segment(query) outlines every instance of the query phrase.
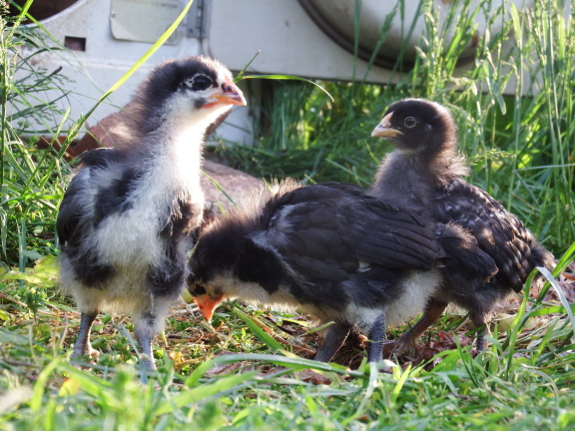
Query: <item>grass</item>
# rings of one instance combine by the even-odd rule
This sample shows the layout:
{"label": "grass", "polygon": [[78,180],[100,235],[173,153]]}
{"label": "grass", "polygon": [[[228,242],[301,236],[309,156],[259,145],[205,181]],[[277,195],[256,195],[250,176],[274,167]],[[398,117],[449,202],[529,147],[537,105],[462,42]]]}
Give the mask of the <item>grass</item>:
{"label": "grass", "polygon": [[[93,345],[102,352],[97,364],[88,370],[71,366],[68,354],[80,321],[73,303],[57,291],[55,217],[70,168],[64,158],[65,147],[87,118],[72,119],[39,96],[49,88],[61,101],[67,98],[65,77],[29,67],[34,57],[49,48],[44,31],[20,26],[19,19],[2,15],[2,43],[0,218],[3,269],[0,278],[0,430],[175,430],[179,429],[314,430],[518,429],[569,430],[575,425],[575,397],[573,379],[575,319],[563,289],[570,283],[548,285],[559,301],[549,302],[526,295],[519,297],[512,323],[501,321],[492,332],[489,349],[475,358],[469,349],[467,328],[460,327],[464,317],[456,312],[446,314],[420,341],[420,358],[402,357],[391,374],[374,372],[364,363],[364,352],[354,339],[332,364],[310,362],[318,340],[307,317],[257,309],[235,302],[220,308],[209,326],[194,307],[177,306],[168,320],[164,338],[154,344],[159,371],[149,376],[139,369],[130,321],[124,316],[101,316],[94,327]],[[561,260],[556,275],[574,261],[575,226],[568,210],[573,207],[573,57],[573,18],[566,19],[555,1],[537,0],[533,9],[521,12],[500,8],[500,2],[485,0],[473,11],[468,1],[462,7],[493,20],[503,13],[504,31],[479,39],[476,56],[464,70],[456,59],[473,35],[462,12],[449,15],[444,25],[439,24],[430,0],[422,3],[426,26],[419,54],[411,71],[398,63],[395,71],[404,73],[397,85],[373,86],[358,77],[354,83],[320,83],[333,97],[332,101],[323,90],[303,82],[269,80],[255,147],[228,146],[224,142],[212,151],[221,152],[239,167],[263,178],[293,176],[309,182],[331,180],[355,182],[368,188],[380,160],[390,149],[389,144],[368,137],[388,105],[399,98],[411,96],[431,98],[449,106],[457,120],[461,147],[474,166],[470,181],[486,189],[520,217]],[[36,137],[23,141],[22,134],[57,136],[59,127],[70,135],[60,148],[53,139],[42,150]],[[502,88],[514,81],[518,96],[503,96]],[[326,375],[332,383],[322,384],[309,370]],[[395,328],[389,336],[401,334],[407,328]],[[24,52],[23,42],[35,48]],[[517,38],[508,39],[512,29]]]}
{"label": "grass", "polygon": [[[2,393],[0,429],[95,429],[141,430],[178,429],[188,425],[200,430],[225,429],[455,429],[569,429],[574,425],[573,354],[571,323],[558,307],[543,303],[529,313],[538,315],[538,323],[529,329],[516,326],[518,336],[503,334],[491,339],[491,348],[476,358],[469,354],[469,346],[443,351],[430,363],[395,368],[392,374],[373,375],[363,362],[354,372],[338,364],[320,364],[281,351],[277,354],[240,319],[232,317],[240,309],[245,319],[272,330],[267,334],[275,340],[287,339],[290,345],[301,342],[301,334],[293,339],[270,323],[269,316],[278,324],[292,321],[306,323],[301,317],[264,312],[236,304],[220,310],[214,321],[217,332],[207,329],[198,314],[178,314],[169,320],[168,345],[155,348],[160,370],[145,384],[138,383],[133,350],[119,333],[129,334],[129,324],[115,317],[115,326],[97,323],[94,333],[95,343],[104,353],[97,366],[88,372],[74,368],[62,354],[62,347],[74,337],[69,330],[77,325],[79,316],[62,305],[63,298],[52,296],[45,298],[32,321],[28,307],[15,304],[5,327],[0,328],[0,341],[5,349],[0,364],[4,371],[0,383]],[[307,368],[330,376],[332,383],[328,386],[303,382],[301,372]],[[16,298],[18,290],[15,280],[9,292]],[[526,313],[520,310],[518,322]],[[219,355],[223,349],[229,354]]]}
{"label": "grass", "polygon": [[[1,26],[2,40],[1,58],[2,70],[1,114],[2,132],[0,143],[0,234],[3,262],[15,263],[22,272],[26,266],[42,255],[53,254],[56,250],[52,236],[53,224],[62,190],[64,173],[60,162],[63,155],[55,147],[55,139],[47,142],[46,149],[41,150],[36,147],[40,135],[56,136],[59,130],[49,126],[50,119],[59,118],[58,124],[63,125],[67,115],[53,106],[57,100],[64,100],[69,96],[65,88],[66,78],[56,73],[50,74],[46,71],[37,71],[32,68],[33,57],[46,51],[45,44],[46,36],[40,32],[19,25],[20,18],[5,22],[3,17]],[[19,136],[32,130],[37,134],[29,140],[23,140]],[[50,90],[55,95],[53,99],[43,101],[42,96]],[[32,47],[34,54],[30,55],[23,49],[25,44]]]}

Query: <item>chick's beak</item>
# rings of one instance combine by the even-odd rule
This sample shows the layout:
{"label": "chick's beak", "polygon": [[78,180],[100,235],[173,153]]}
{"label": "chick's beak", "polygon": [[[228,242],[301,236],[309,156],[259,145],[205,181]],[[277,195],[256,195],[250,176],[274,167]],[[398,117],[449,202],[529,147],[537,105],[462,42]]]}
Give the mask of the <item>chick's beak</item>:
{"label": "chick's beak", "polygon": [[213,106],[217,104],[243,106],[247,105],[246,99],[245,99],[241,90],[232,82],[227,81],[220,87],[220,91],[219,91],[211,97],[213,102],[206,105],[206,107]]}
{"label": "chick's beak", "polygon": [[392,138],[403,134],[402,132],[396,129],[391,126],[391,120],[393,112],[385,116],[372,132],[371,137],[385,137]]}
{"label": "chick's beak", "polygon": [[214,311],[217,306],[222,302],[223,298],[223,293],[218,298],[212,299],[209,295],[205,294],[195,297],[194,296],[194,300],[198,306],[203,315],[208,322],[211,320]]}

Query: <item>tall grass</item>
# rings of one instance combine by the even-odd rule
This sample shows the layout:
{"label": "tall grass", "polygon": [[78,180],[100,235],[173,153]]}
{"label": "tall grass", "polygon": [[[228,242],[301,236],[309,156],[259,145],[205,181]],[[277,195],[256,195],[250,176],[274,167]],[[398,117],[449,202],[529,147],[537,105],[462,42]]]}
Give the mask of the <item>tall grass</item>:
{"label": "tall grass", "polygon": [[[59,148],[57,138],[68,115],[56,107],[57,101],[66,99],[69,93],[65,88],[67,79],[56,71],[38,70],[32,67],[35,57],[49,50],[46,41],[47,36],[38,30],[20,25],[24,14],[17,17],[7,17],[6,3],[2,2],[2,13],[0,19],[0,65],[2,69],[0,87],[2,132],[0,138],[0,235],[2,262],[17,265],[22,272],[25,266],[42,255],[53,254],[55,250],[53,228],[57,205],[62,193],[63,178],[65,174],[60,167],[64,151]],[[47,143],[42,150],[36,145],[42,135],[47,135]],[[54,94],[52,98],[46,100],[45,94]],[[51,124],[59,125],[55,129]]]}

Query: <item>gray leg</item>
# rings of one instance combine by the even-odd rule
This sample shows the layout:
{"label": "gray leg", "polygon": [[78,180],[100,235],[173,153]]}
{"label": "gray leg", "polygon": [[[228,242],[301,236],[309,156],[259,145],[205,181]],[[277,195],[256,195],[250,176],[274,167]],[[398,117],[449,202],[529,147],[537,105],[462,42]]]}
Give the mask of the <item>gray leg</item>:
{"label": "gray leg", "polygon": [[143,365],[147,368],[152,370],[156,369],[152,349],[152,340],[156,332],[157,322],[156,323],[157,316],[152,312],[148,312],[139,316],[135,323],[135,335],[141,350],[141,360]]}
{"label": "gray leg", "polygon": [[446,303],[430,300],[426,306],[423,315],[410,330],[400,337],[397,341],[385,343],[384,354],[388,355],[392,353],[401,354],[408,350],[410,348],[415,346],[415,341],[430,325],[437,321],[447,306]]}
{"label": "gray leg", "polygon": [[349,333],[351,326],[348,324],[337,322],[328,328],[324,336],[323,344],[322,345],[317,352],[314,360],[322,362],[329,362],[337,351],[345,341]]}
{"label": "gray leg", "polygon": [[476,341],[476,348],[479,352],[484,350],[486,346],[486,342],[484,338],[485,334],[485,326],[478,331]]}
{"label": "gray leg", "polygon": [[98,314],[98,311],[93,311],[88,313],[81,313],[81,322],[79,331],[78,336],[73,349],[72,357],[79,357],[87,355],[90,356],[97,356],[98,352],[92,349],[90,342],[90,333],[93,322],[96,318]]}
{"label": "gray leg", "polygon": [[384,312],[377,318],[371,327],[368,334],[370,342],[367,350],[368,362],[372,363],[376,363],[382,361],[382,351],[386,333],[386,320]]}
{"label": "gray leg", "polygon": [[470,319],[473,324],[478,328],[476,339],[476,349],[479,351],[483,351],[486,346],[486,342],[484,338],[486,330],[486,319],[484,315],[485,314],[477,315],[470,313]]}

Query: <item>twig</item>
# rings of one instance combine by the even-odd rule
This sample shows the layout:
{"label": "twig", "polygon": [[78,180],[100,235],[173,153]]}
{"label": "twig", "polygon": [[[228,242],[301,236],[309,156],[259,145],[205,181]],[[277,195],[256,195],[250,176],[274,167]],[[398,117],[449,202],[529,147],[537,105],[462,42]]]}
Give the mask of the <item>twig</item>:
{"label": "twig", "polygon": [[[6,294],[2,292],[0,292],[0,298],[6,299],[7,300],[21,307],[25,308],[29,308],[28,305],[14,298],[13,298]],[[53,313],[40,310],[36,310],[38,311],[36,313],[41,315],[46,316],[56,317],[57,315]]]}
{"label": "twig", "polygon": [[27,305],[24,303],[11,297],[8,295],[2,292],[0,292],[0,298],[2,298],[14,303],[22,307],[26,307],[27,309]]}
{"label": "twig", "polygon": [[38,367],[38,365],[30,363],[23,362],[11,360],[12,359],[4,359],[4,363],[5,362],[10,365],[18,366],[33,367]]}

